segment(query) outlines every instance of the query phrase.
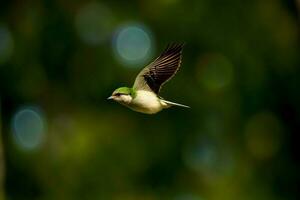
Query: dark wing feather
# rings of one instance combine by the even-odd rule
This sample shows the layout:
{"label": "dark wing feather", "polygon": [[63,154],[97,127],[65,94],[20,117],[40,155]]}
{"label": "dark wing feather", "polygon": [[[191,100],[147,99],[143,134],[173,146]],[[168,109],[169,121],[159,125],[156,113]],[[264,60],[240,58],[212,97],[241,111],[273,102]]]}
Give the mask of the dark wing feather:
{"label": "dark wing feather", "polygon": [[137,89],[151,90],[156,93],[158,94],[159,91],[162,85],[169,80],[175,75],[179,68],[181,63],[182,52],[183,44],[169,44],[167,47],[159,57],[140,72],[136,79],[133,87]]}

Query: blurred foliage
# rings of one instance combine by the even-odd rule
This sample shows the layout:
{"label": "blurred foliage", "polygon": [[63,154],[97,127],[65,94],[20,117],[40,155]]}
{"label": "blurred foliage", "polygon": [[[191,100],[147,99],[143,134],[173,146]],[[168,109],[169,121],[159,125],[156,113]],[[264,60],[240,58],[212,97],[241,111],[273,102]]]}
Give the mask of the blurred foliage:
{"label": "blurred foliage", "polygon": [[[189,200],[230,200],[234,199],[253,200],[276,200],[297,199],[299,172],[298,152],[300,99],[299,87],[300,83],[299,22],[296,1],[288,0],[262,0],[243,1],[233,0],[223,1],[217,0],[89,1],[78,0],[74,1],[53,0],[35,1],[12,1],[0,2],[0,98],[1,108],[0,135],[0,200],[5,199],[73,199],[156,200],[160,199]],[[146,63],[151,61],[171,41],[186,41],[181,70],[174,79],[164,86],[161,96],[191,106],[190,111],[177,108],[166,110],[156,115],[139,114],[106,99],[116,87],[131,85],[136,75]],[[150,41],[152,53],[138,64],[132,65],[117,55],[115,36],[120,27],[137,24],[146,32],[140,39]],[[34,132],[30,137],[18,137],[19,131]],[[34,134],[44,134],[36,139]],[[27,110],[27,116],[19,114]],[[19,119],[22,129],[17,127]],[[136,46],[143,49],[149,46]],[[40,140],[32,145],[34,139]],[[129,38],[126,45],[131,44]]]}

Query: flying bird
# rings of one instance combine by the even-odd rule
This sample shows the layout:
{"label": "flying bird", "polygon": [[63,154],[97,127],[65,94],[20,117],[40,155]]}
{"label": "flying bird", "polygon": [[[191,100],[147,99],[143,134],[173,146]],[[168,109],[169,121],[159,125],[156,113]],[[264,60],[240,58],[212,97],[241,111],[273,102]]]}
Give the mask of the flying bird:
{"label": "flying bird", "polygon": [[135,111],[147,114],[154,114],[164,109],[168,108],[172,106],[178,106],[182,107],[189,108],[189,106],[184,105],[165,100],[159,96],[159,92],[163,84],[170,80],[176,73],[180,67],[182,54],[183,44],[169,44],[163,52],[151,63],[144,68],[137,76],[135,80],[134,84],[132,88],[126,87],[121,87],[115,90],[109,98]]}

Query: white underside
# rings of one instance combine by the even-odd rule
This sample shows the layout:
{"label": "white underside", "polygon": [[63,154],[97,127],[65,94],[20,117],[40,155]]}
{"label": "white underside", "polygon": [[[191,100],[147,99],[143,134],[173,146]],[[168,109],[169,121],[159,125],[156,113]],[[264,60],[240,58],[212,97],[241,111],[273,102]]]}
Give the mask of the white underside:
{"label": "white underside", "polygon": [[133,99],[128,107],[135,111],[150,114],[154,114],[160,111],[164,108],[170,107],[168,105],[160,100],[155,93],[147,91],[141,90],[140,90],[136,92],[136,97]]}

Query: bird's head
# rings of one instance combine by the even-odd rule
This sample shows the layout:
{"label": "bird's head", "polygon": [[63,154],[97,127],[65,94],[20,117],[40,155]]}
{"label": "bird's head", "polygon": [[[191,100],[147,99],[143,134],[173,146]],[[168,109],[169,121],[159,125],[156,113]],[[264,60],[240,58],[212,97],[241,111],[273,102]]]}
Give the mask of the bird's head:
{"label": "bird's head", "polygon": [[135,93],[133,88],[123,87],[119,87],[121,88],[116,89],[108,99],[111,99],[119,103],[127,105],[130,104],[133,98]]}

